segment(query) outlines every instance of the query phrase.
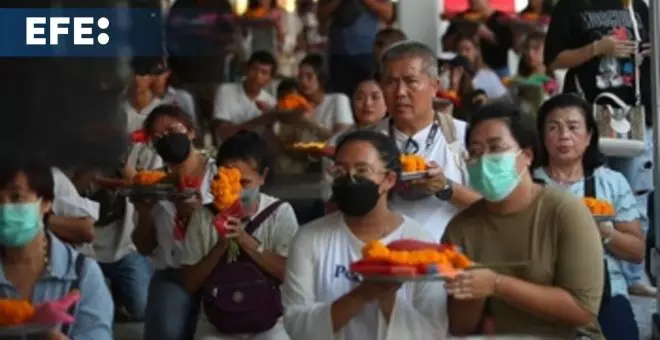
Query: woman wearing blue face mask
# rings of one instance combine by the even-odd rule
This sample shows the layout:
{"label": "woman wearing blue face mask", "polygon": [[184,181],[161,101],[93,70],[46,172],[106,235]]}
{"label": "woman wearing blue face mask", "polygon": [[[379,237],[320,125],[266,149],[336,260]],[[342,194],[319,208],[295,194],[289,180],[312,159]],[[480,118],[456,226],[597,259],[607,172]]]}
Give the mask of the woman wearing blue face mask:
{"label": "woman wearing blue face mask", "polygon": [[[216,159],[218,166],[238,169],[241,174],[241,185],[243,189],[241,196],[245,219],[230,219],[222,226],[230,232],[221,235],[213,225],[217,212],[210,204],[195,211],[189,223],[182,254],[183,274],[183,285],[190,292],[201,292],[203,312],[195,335],[196,339],[254,339],[289,340],[281,318],[283,312],[279,288],[284,275],[285,264],[291,242],[299,227],[292,206],[274,197],[259,192],[268,174],[271,158],[267,142],[254,132],[239,132],[221,144]],[[238,246],[238,251],[230,250],[229,241]]]}
{"label": "woman wearing blue face mask", "polygon": [[592,339],[602,339],[596,320],[603,287],[603,253],[596,225],[588,210],[576,197],[564,192],[535,184],[529,170],[536,154],[537,140],[534,124],[515,108],[500,104],[485,105],[474,113],[466,143],[469,151],[468,170],[471,184],[484,198],[458,214],[448,225],[443,241],[460,245],[468,257],[487,267],[491,264],[508,263],[488,269],[469,270],[448,282],[450,331],[455,335],[475,334],[483,330],[484,322],[497,334],[513,334],[568,339],[578,337],[578,330],[583,330]]}
{"label": "woman wearing blue face mask", "polygon": [[540,155],[540,166],[534,172],[534,176],[547,184],[572,193],[580,197],[594,197],[611,202],[616,213],[612,222],[602,222],[597,226],[605,251],[605,263],[606,273],[603,296],[598,317],[604,335],[610,340],[638,338],[638,328],[628,294],[623,262],[641,263],[644,258],[645,248],[644,237],[640,224],[641,215],[629,184],[621,173],[614,171],[603,166],[603,158],[598,149],[598,132],[591,108],[582,98],[572,94],[564,94],[555,97],[544,103],[539,112],[537,122],[537,129],[541,132],[542,148]]}
{"label": "woman wearing blue face mask", "polygon": [[35,306],[48,302],[61,299],[71,292],[77,290],[80,294],[80,300],[66,311],[76,319],[73,324],[66,326],[56,326],[48,333],[49,339],[112,340],[112,326],[114,306],[99,266],[94,261],[79,254],[52,234],[43,223],[45,215],[49,213],[54,196],[54,186],[50,166],[12,166],[4,164],[0,168],[0,298],[19,299],[27,299]]}

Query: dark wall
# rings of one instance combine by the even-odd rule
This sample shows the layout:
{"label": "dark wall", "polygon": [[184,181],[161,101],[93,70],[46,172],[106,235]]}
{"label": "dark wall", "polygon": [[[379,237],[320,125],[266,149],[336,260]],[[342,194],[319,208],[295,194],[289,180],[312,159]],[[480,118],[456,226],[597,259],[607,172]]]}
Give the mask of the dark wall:
{"label": "dark wall", "polygon": [[[125,118],[120,109],[120,100],[130,74],[129,64],[130,58],[0,58],[0,139],[0,162],[37,161],[66,168],[73,166],[115,166],[126,147]],[[93,0],[61,1],[25,0],[3,0],[0,4],[3,8],[18,7],[57,7],[86,8],[126,6],[128,1]]]}

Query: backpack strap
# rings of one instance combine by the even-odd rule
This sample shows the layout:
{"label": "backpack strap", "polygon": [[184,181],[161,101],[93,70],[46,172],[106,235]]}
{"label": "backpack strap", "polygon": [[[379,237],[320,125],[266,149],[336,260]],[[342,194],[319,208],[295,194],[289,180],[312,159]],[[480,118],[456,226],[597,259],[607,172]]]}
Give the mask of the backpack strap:
{"label": "backpack strap", "polygon": [[[79,253],[76,257],[74,267],[75,265],[76,279],[72,283],[69,292],[70,293],[80,289],[80,284],[82,280],[84,273],[84,268],[86,259],[85,255]],[[69,337],[71,331],[72,325],[68,324],[61,327],[61,332]],[[78,303],[73,304],[68,311],[68,314],[75,317],[76,312]]]}
{"label": "backpack strap", "polygon": [[267,219],[285,202],[281,200],[278,200],[269,205],[253,218],[249,221],[245,228],[245,232],[251,236],[263,223]]}
{"label": "backpack strap", "polygon": [[452,144],[457,140],[456,131],[455,125],[452,117],[446,114],[441,113],[437,113],[439,125],[447,144]]}

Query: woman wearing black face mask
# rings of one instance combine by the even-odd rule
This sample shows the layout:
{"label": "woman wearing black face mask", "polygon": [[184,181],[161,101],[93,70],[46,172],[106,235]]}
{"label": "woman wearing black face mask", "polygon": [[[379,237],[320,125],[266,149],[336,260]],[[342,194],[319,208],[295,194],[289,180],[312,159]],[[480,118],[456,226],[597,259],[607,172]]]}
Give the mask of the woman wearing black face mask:
{"label": "woman wearing black face mask", "polygon": [[212,202],[209,185],[216,171],[215,163],[201,151],[195,148],[192,143],[196,130],[190,116],[176,106],[164,105],[158,107],[151,112],[144,122],[144,130],[152,146],[163,160],[167,171],[177,179],[187,178],[185,186],[196,185],[199,193],[198,197],[183,199],[164,200],[156,202],[134,202],[138,218],[138,223],[132,236],[135,245],[140,252],[151,257],[156,270],[149,286],[149,293],[145,315],[145,339],[187,339],[193,335],[198,312],[199,300],[187,292],[181,285],[179,271],[181,267],[182,249],[186,231],[187,221],[195,209],[203,204]]}
{"label": "woman wearing black face mask", "polygon": [[388,194],[395,185],[401,170],[398,148],[390,138],[378,132],[367,130],[359,130],[345,135],[339,142],[336,149],[335,166],[331,172],[334,178],[333,195],[339,211],[325,216],[300,229],[289,251],[282,295],[285,311],[284,324],[292,339],[328,339],[361,340],[379,335],[377,339],[428,339],[437,338],[438,334],[447,334],[446,323],[446,296],[442,282],[409,282],[402,284],[365,282],[348,270],[349,264],[362,258],[361,250],[366,243],[379,240],[386,244],[399,239],[415,239],[431,242],[438,242],[416,222],[389,209],[388,204]]}

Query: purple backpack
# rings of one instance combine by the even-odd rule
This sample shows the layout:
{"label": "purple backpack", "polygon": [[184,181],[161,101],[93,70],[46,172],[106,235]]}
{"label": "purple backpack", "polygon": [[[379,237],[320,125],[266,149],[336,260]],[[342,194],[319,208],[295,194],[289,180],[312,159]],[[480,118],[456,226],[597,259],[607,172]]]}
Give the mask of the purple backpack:
{"label": "purple backpack", "polygon": [[[202,303],[207,319],[219,332],[228,334],[260,333],[270,330],[277,322],[283,313],[283,309],[279,287],[280,280],[263,271],[243,250],[239,254],[237,261],[228,264],[226,254],[222,257],[204,284]],[[276,201],[263,210],[246,225],[245,230],[251,236],[271,214],[284,202]]]}

